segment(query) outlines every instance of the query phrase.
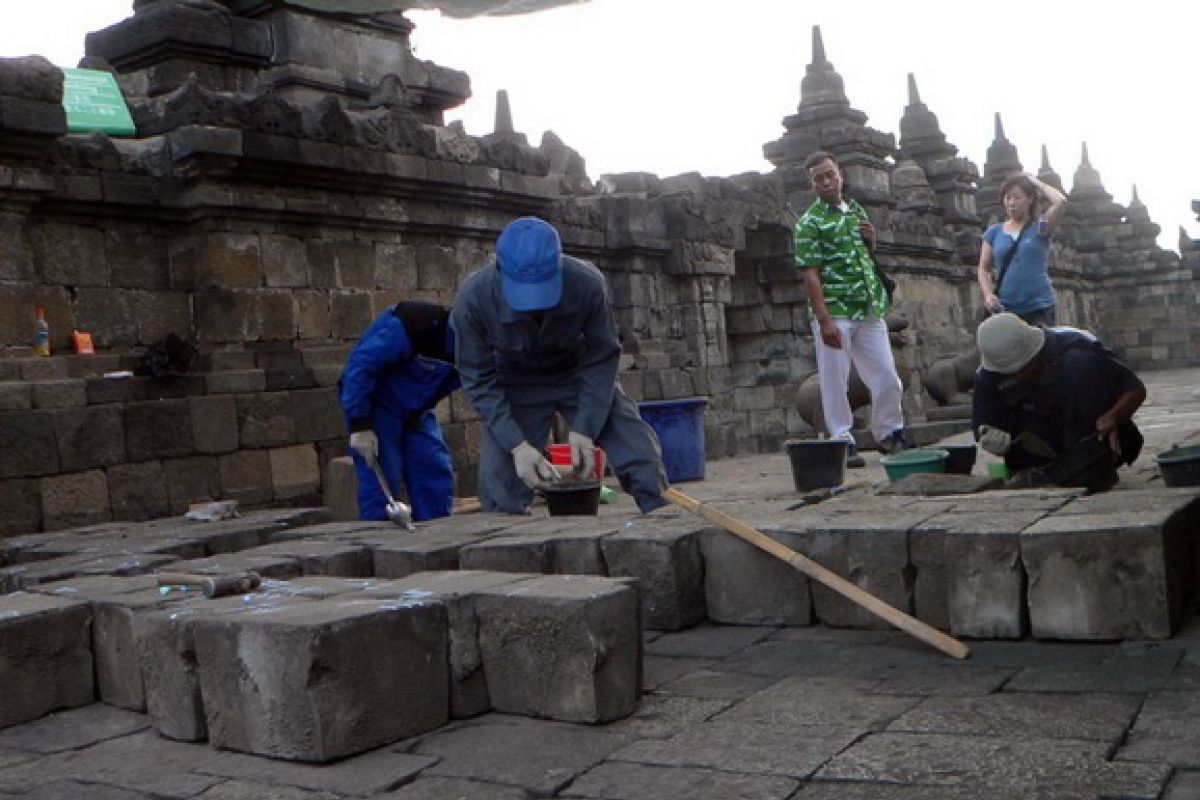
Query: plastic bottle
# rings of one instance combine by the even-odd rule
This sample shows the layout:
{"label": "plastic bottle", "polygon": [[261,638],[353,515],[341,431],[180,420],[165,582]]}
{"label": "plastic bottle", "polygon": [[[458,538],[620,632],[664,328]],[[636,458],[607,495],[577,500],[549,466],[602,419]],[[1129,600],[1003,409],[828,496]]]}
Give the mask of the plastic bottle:
{"label": "plastic bottle", "polygon": [[35,355],[42,356],[50,356],[50,330],[49,325],[45,317],[45,313],[43,307],[37,307],[35,313],[35,330],[33,351]]}

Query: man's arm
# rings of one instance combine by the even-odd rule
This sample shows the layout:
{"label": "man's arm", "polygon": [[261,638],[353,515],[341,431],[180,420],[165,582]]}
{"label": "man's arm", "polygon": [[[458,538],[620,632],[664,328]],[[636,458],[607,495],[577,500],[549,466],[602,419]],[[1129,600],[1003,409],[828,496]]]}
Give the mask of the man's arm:
{"label": "man's arm", "polygon": [[828,311],[824,301],[823,288],[820,279],[820,269],[816,267],[804,267],[802,271],[805,290],[814,314],[818,322],[822,341],[831,348],[840,349],[842,345],[840,332],[833,318]]}
{"label": "man's arm", "polygon": [[469,299],[464,299],[460,293],[460,302],[456,302],[451,314],[451,323],[454,329],[456,342],[456,364],[464,392],[481,417],[484,425],[504,450],[511,451],[526,438],[513,416],[506,395],[498,383],[493,349],[487,337],[485,327],[476,317]]}
{"label": "man's arm", "polygon": [[389,310],[371,326],[348,356],[340,381],[339,400],[347,419],[351,433],[370,429],[371,400],[382,371],[388,367],[412,357],[413,351],[404,325]]}
{"label": "man's arm", "polygon": [[990,243],[985,238],[981,244],[980,255],[977,270],[977,280],[981,290],[985,306],[990,312],[998,313],[1003,309],[995,292],[995,288],[993,284],[992,273],[994,258],[994,252]]}
{"label": "man's arm", "polygon": [[1048,201],[1049,205],[1044,215],[1048,223],[1043,234],[1049,236],[1057,226],[1065,211],[1067,199],[1064,194],[1051,185],[1039,179],[1030,173],[1025,173],[1034,185]]}

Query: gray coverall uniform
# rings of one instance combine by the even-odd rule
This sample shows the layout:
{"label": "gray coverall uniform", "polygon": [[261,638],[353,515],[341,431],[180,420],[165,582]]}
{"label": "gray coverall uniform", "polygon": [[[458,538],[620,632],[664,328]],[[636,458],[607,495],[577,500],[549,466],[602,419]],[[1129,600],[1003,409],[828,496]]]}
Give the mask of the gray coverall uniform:
{"label": "gray coverall uniform", "polygon": [[498,268],[494,262],[466,278],[450,315],[457,342],[456,360],[464,391],[484,422],[479,473],[479,495],[483,511],[524,514],[533,492],[517,477],[510,451],[524,440],[541,449],[547,441],[554,411],[561,411],[573,430],[589,437],[604,450],[624,490],[632,495],[644,513],[666,504],[661,494],[667,485],[658,438],[616,382],[621,351],[609,307],[607,285],[600,271],[589,263],[563,255],[563,289],[559,305],[539,312],[516,312],[505,302]]}

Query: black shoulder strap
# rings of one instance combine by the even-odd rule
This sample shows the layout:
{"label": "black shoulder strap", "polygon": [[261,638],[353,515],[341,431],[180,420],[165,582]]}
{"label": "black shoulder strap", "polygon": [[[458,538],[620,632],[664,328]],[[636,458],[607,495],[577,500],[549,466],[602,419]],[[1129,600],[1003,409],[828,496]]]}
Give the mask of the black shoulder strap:
{"label": "black shoulder strap", "polygon": [[1000,289],[1009,266],[1014,257],[1027,230],[1030,226],[1033,220],[1032,215],[1023,225],[1013,245],[1006,253],[1002,261],[999,273],[993,293],[999,295]]}

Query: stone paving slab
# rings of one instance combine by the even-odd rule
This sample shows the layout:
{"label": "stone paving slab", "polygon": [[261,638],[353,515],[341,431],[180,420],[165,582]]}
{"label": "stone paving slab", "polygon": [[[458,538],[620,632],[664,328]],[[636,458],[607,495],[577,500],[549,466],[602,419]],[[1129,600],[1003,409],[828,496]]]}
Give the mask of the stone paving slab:
{"label": "stone paving slab", "polygon": [[117,738],[146,729],[150,725],[145,715],[139,714],[100,703],[93,704],[52,714],[25,725],[0,731],[0,749],[26,750],[35,753],[46,754],[80,749],[99,742]]}
{"label": "stone paving slab", "polygon": [[[19,795],[23,800],[61,800],[61,798],[77,798],[89,800],[155,800],[151,795],[111,786],[75,780],[65,780],[43,785],[26,794]],[[4,798],[17,798],[18,795],[6,795],[0,795]]]}
{"label": "stone paving slab", "polygon": [[646,692],[658,689],[665,684],[693,671],[715,666],[718,662],[712,659],[660,656],[644,653],[643,658],[643,688]]}
{"label": "stone paving slab", "polygon": [[738,773],[756,776],[769,775],[805,779],[823,764],[854,742],[863,732],[862,728],[818,725],[758,724],[729,721],[727,715],[713,721],[691,726],[668,739],[638,741],[614,753],[611,760],[668,766],[709,768],[727,773]]}
{"label": "stone paving slab", "polygon": [[645,648],[647,653],[656,655],[704,658],[718,658],[727,656],[749,645],[767,638],[772,634],[772,628],[728,626],[717,626],[704,624],[684,631],[667,634],[658,638]]}
{"label": "stone paving slab", "polygon": [[751,696],[730,710],[716,717],[720,721],[783,727],[836,726],[856,729],[863,732],[869,729],[882,729],[895,718],[916,706],[921,698],[868,694],[875,686],[874,682],[834,678],[793,678],[782,679],[770,687]]}
{"label": "stone paving slab", "polygon": [[686,674],[660,687],[659,691],[663,694],[726,700],[740,700],[767,688],[776,682],[775,678],[704,669],[693,669]]}
{"label": "stone paving slab", "polygon": [[1162,692],[1153,694],[1147,699],[1129,733],[1127,740],[1117,753],[1116,758],[1121,761],[1145,761],[1159,763],[1165,762],[1182,769],[1200,770],[1200,695],[1194,692]]}
{"label": "stone paving slab", "polygon": [[375,800],[529,800],[530,796],[523,789],[502,786],[495,784],[449,778],[424,777],[393,792],[377,795]]}
{"label": "stone paving slab", "polygon": [[228,752],[221,753],[198,767],[196,771],[203,774],[278,787],[282,786],[330,792],[340,795],[368,796],[391,790],[414,779],[419,773],[437,762],[435,757],[397,752],[388,746],[326,765],[300,764]]}
{"label": "stone paving slab", "polygon": [[931,733],[996,737],[1091,740],[1114,744],[1120,741],[1141,709],[1141,696],[1120,694],[1071,695],[999,693],[981,697],[929,697],[891,723],[886,730],[893,732]]}
{"label": "stone paving slab", "polygon": [[540,797],[551,796],[572,781],[578,774],[599,763],[628,742],[628,738],[608,733],[605,729],[546,721],[523,721],[514,725],[487,721],[486,724],[473,724],[425,735],[412,753],[441,757],[440,763],[425,771],[423,775],[485,781],[524,789]]}
{"label": "stone paving slab", "polygon": [[343,795],[322,791],[313,791],[292,787],[267,784],[249,781],[233,780],[225,781],[210,788],[196,797],[195,800],[245,800],[250,797],[259,800],[339,800]]}
{"label": "stone paving slab", "polygon": [[1105,761],[1107,748],[1103,743],[1024,737],[1019,740],[933,734],[880,733],[871,735],[834,758],[817,773],[824,780],[865,780],[913,784],[1003,786],[1010,790],[1056,797],[1083,792],[1149,800],[1157,799],[1169,776],[1170,768],[1162,765],[1122,764]]}
{"label": "stone paving slab", "polygon": [[688,798],[688,800],[784,800],[791,797],[800,784],[795,780],[777,776],[734,774],[707,769],[652,766],[606,762],[587,772],[567,788],[560,796],[567,798],[593,798],[597,800],[661,800],[668,797]]}
{"label": "stone paving slab", "polygon": [[630,716],[607,725],[605,731],[635,739],[662,739],[674,736],[685,728],[705,721],[733,705],[733,700],[703,698],[684,696],[671,696],[663,694],[646,694],[642,699],[637,710]]}
{"label": "stone paving slab", "polygon": [[1056,693],[1107,692],[1149,692],[1162,689],[1181,657],[1181,653],[1173,648],[1131,654],[1119,653],[1113,657],[1098,661],[1087,661],[1026,667],[1004,686],[1005,691]]}

